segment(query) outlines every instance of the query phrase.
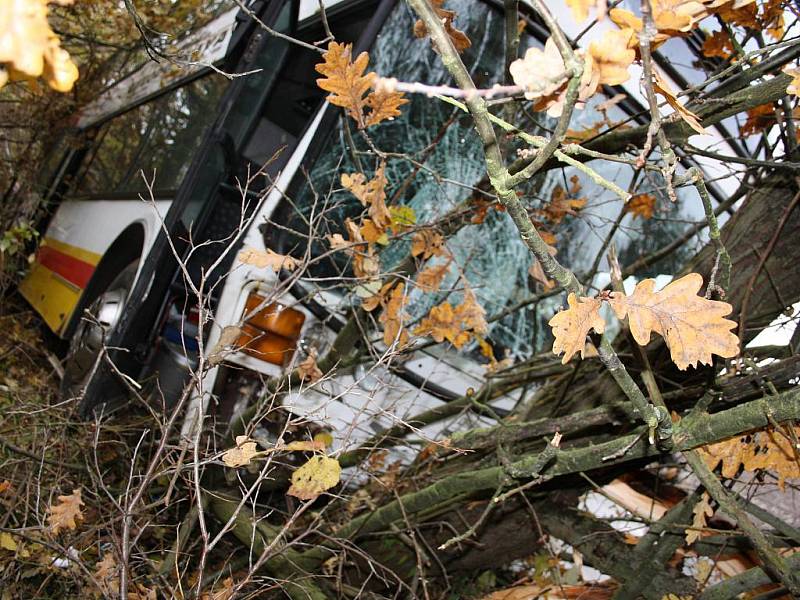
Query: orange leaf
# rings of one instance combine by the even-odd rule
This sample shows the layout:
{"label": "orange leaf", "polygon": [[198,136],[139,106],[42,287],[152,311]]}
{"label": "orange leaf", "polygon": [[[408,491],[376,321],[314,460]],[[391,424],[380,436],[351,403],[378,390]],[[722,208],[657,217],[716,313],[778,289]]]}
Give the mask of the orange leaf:
{"label": "orange leaf", "polygon": [[386,303],[385,309],[380,315],[379,320],[384,326],[384,342],[388,347],[396,342],[400,346],[404,346],[408,341],[408,333],[404,325],[406,317],[404,310],[407,299],[404,292],[405,288],[403,283],[398,283],[391,291],[388,295],[388,300]]}
{"label": "orange leaf", "polygon": [[656,281],[649,278],[638,283],[632,295],[628,296],[620,292],[612,292],[609,302],[620,320],[628,317],[631,334],[637,343],[643,346],[648,343],[652,332],[656,332],[663,337],[670,351],[673,362],[682,370],[697,363],[711,365],[713,353],[726,358],[737,356],[739,349],[739,339],[731,330],[736,326],[735,322],[722,318],[733,310],[731,305],[725,302],[710,300],[697,295],[703,283],[702,275],[691,273],[665,286],[664,290],[654,291]]}
{"label": "orange leaf", "polygon": [[356,196],[363,206],[367,206],[369,215],[376,227],[383,232],[391,221],[391,215],[385,203],[386,196],[385,189],[387,181],[385,175],[385,163],[381,162],[373,178],[367,182],[365,177],[362,173],[344,174],[340,177],[342,186]]}
{"label": "orange leaf", "polygon": [[81,489],[75,489],[72,494],[66,495],[58,496],[59,503],[51,507],[48,522],[52,533],[56,534],[63,529],[75,530],[77,526],[76,521],[84,520],[81,508],[84,504],[81,497]]}
{"label": "orange leaf", "polygon": [[745,137],[762,132],[777,122],[775,115],[775,110],[772,104],[768,103],[753,108],[747,111],[747,119],[740,129],[740,136]]}
{"label": "orange leaf", "polygon": [[238,260],[243,263],[252,265],[261,268],[270,268],[276,273],[282,269],[293,270],[298,266],[299,262],[292,257],[276,253],[270,249],[260,250],[249,248],[239,253]]}
{"label": "orange leaf", "polygon": [[656,198],[651,194],[643,193],[632,196],[625,205],[624,210],[626,212],[644,219],[648,219],[652,217],[655,211]]}
{"label": "orange leaf", "polygon": [[420,335],[429,335],[436,341],[440,343],[446,339],[459,349],[477,335],[484,335],[488,329],[488,325],[485,320],[485,311],[477,302],[473,293],[467,290],[463,303],[454,309],[448,301],[432,308],[427,316],[420,323],[413,333]]}
{"label": "orange leaf", "polygon": [[566,0],[566,4],[571,10],[574,18],[578,23],[585,21],[589,15],[589,10],[593,8],[597,9],[598,13],[597,19],[600,20],[605,16],[606,8],[606,0]]}
{"label": "orange leaf", "polygon": [[564,352],[562,364],[566,364],[579,351],[584,358],[586,337],[591,329],[599,334],[604,332],[605,322],[599,312],[602,301],[595,298],[577,297],[574,293],[570,293],[567,300],[569,308],[558,313],[549,321],[554,337],[553,351],[557,356]]}
{"label": "orange leaf", "polygon": [[449,271],[451,260],[438,265],[429,266],[418,274],[416,282],[420,289],[426,292],[433,292],[439,290],[442,284],[444,279]]}
{"label": "orange leaf", "polygon": [[433,256],[440,256],[445,253],[443,236],[439,233],[431,229],[424,229],[413,234],[412,239],[411,252],[412,256],[419,257],[423,259],[427,259]]}
{"label": "orange leaf", "polygon": [[791,95],[800,96],[800,69],[791,66],[791,65],[787,65],[783,67],[782,72],[792,77],[792,80],[789,84],[786,89],[786,93]]}
{"label": "orange leaf", "polygon": [[686,530],[685,540],[687,544],[692,544],[700,537],[703,529],[707,527],[707,517],[713,516],[714,511],[710,504],[710,497],[707,492],[703,492],[701,498],[693,508],[693,519],[692,528]]}
{"label": "orange leaf", "polygon": [[332,41],[323,55],[324,62],[317,64],[314,69],[325,77],[317,80],[317,85],[322,89],[331,93],[326,100],[337,106],[344,107],[361,129],[400,115],[399,107],[407,102],[402,93],[385,89],[375,90],[366,95],[378,78],[374,72],[365,73],[369,60],[368,54],[364,51],[353,61],[351,56],[353,44],[342,44]]}
{"label": "orange leaf", "polygon": [[730,58],[733,52],[733,45],[729,36],[725,31],[714,32],[706,38],[701,49],[703,55],[710,58],[715,57],[726,59]]}
{"label": "orange leaf", "polygon": [[[442,8],[445,0],[430,0],[435,11],[442,21],[446,31],[458,53],[461,53],[471,46],[471,42],[466,34],[454,26],[453,22],[457,16],[455,12]],[[415,37],[422,39],[428,35],[427,27],[421,20],[417,20],[414,25],[413,30]]]}

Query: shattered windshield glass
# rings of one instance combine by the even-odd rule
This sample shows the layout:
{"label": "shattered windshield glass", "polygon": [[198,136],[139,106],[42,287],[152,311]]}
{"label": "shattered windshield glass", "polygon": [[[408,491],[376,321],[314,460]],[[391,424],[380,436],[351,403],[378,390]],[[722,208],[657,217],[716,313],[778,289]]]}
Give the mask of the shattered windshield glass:
{"label": "shattered windshield glass", "polygon": [[[437,98],[415,93],[401,109],[402,116],[361,132],[349,117],[342,116],[324,137],[315,161],[290,190],[290,198],[274,218],[280,232],[271,242],[280,252],[303,256],[308,246],[317,260],[310,269],[314,285],[327,289],[341,284],[342,276],[353,278],[351,259],[345,252],[330,252],[330,236],[339,233],[346,239],[345,222],[362,214],[365,208],[341,183],[341,175],[362,172],[369,181],[379,167],[374,150],[384,153],[387,206],[412,208],[415,225],[432,225],[446,232],[446,246],[452,258],[432,257],[417,266],[417,270],[447,262],[447,273],[438,292],[424,292],[410,283],[408,311],[412,325],[445,300],[454,306],[463,300],[465,280],[486,312],[489,328],[487,339],[495,356],[523,359],[549,346],[553,340],[546,324],[562,301],[561,295],[547,295],[552,286],[536,268],[511,219],[490,193],[482,148],[470,117],[458,108]],[[658,213],[649,219],[638,218],[634,211],[626,211],[618,195],[593,183],[587,172],[572,167],[551,169],[516,189],[562,264],[579,273],[585,283],[601,281],[608,233],[616,230],[617,248],[624,265],[663,246],[703,216],[693,190],[678,190],[677,203],[667,200],[660,173],[646,171],[636,180],[637,193],[657,196]],[[399,4],[387,21],[370,52],[369,68],[381,76],[431,85],[451,85],[451,80],[427,39],[412,38],[415,19],[406,4]],[[502,83],[495,66],[503,63],[503,14],[489,6],[452,0],[447,6],[458,14],[458,27],[466,32],[473,44],[461,55],[479,89]],[[578,141],[608,129],[635,126],[626,112],[600,95],[574,116],[570,133]],[[395,234],[380,247],[380,269],[388,274],[401,267],[409,255],[411,236]],[[497,115],[527,126],[532,135],[546,135],[556,121],[541,112],[506,113],[508,103],[498,102],[491,109]],[[630,165],[597,160],[590,166],[625,190],[631,183]],[[509,163],[525,148],[510,137],[497,134]],[[662,271],[680,263],[692,249],[689,245],[658,266]],[[525,33],[519,54],[539,42]],[[479,359],[475,346],[466,350]]]}

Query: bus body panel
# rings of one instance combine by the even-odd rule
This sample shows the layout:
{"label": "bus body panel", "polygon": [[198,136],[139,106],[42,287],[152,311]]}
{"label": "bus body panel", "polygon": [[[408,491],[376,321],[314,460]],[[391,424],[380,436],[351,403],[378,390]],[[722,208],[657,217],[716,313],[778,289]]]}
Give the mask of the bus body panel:
{"label": "bus body panel", "polygon": [[159,200],[152,204],[137,200],[107,200],[65,201],[59,206],[38,249],[33,265],[19,288],[22,295],[43,318],[49,327],[57,334],[63,334],[101,258],[124,230],[133,224],[140,223],[144,232],[143,256],[148,252],[161,225],[161,221],[172,202],[168,200]]}

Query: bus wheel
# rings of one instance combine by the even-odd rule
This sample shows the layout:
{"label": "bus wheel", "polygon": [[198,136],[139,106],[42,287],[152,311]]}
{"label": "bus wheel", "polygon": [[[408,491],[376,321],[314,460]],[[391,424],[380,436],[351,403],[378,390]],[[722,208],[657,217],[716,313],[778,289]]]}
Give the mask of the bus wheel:
{"label": "bus wheel", "polygon": [[138,260],[128,265],[114,278],[104,292],[86,308],[72,337],[64,366],[64,375],[61,382],[60,394],[64,401],[82,396],[87,385],[102,360],[105,341],[120,320],[133,284],[138,264]]}

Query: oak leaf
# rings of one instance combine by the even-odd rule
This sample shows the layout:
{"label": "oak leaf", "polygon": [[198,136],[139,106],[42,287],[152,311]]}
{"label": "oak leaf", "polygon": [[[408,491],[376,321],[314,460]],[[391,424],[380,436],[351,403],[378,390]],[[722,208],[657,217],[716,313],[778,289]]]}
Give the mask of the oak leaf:
{"label": "oak leaf", "polygon": [[540,282],[547,291],[555,287],[555,281],[548,278],[543,269],[539,260],[534,258],[528,271],[528,274],[536,281]]}
{"label": "oak leaf", "polygon": [[624,212],[646,219],[650,219],[654,214],[655,210],[656,198],[654,195],[646,193],[641,193],[633,196],[628,200],[624,207]]}
{"label": "oak leaf", "polygon": [[428,266],[418,274],[416,282],[420,289],[425,292],[433,292],[439,290],[445,278],[449,271],[451,260],[440,264]]}
{"label": "oak leaf", "polygon": [[360,201],[363,206],[368,207],[368,213],[370,218],[379,231],[383,232],[391,222],[391,215],[385,203],[386,196],[385,189],[387,181],[385,175],[385,163],[381,162],[372,179],[368,181],[362,173],[344,174],[340,177],[342,186],[349,191]]}
{"label": "oak leaf", "polygon": [[277,273],[282,269],[292,271],[298,266],[299,262],[291,256],[283,255],[277,253],[270,249],[262,250],[247,248],[239,253],[238,260],[242,263],[252,265],[261,268],[269,268]]}
{"label": "oak leaf", "polygon": [[686,530],[685,540],[687,544],[692,544],[699,538],[703,530],[707,525],[707,518],[713,516],[714,511],[710,504],[710,498],[707,492],[703,492],[703,494],[693,509],[693,519],[692,528]]}
{"label": "oak leaf", "polygon": [[574,198],[580,191],[580,186],[573,181],[569,195],[565,189],[560,185],[556,186],[551,193],[550,201],[539,213],[542,217],[553,225],[559,225],[567,214],[575,216],[579,210],[583,208],[587,202],[586,198]]}
{"label": "oak leaf", "polygon": [[311,348],[308,353],[307,357],[297,365],[297,371],[302,381],[306,381],[313,383],[317,381],[323,377],[323,373],[319,368],[316,361],[317,353],[315,349]]}
{"label": "oak leaf", "polygon": [[711,58],[715,57],[725,59],[730,58],[733,52],[733,44],[727,32],[723,31],[713,32],[713,33],[706,38],[701,49],[701,53],[706,57]]}
{"label": "oak leaf", "polygon": [[712,353],[727,358],[737,356],[739,349],[739,339],[731,331],[737,323],[723,318],[733,310],[729,303],[707,299],[697,295],[703,283],[702,275],[692,273],[672,282],[660,291],[655,292],[655,280],[647,279],[638,283],[632,295],[628,296],[620,292],[611,292],[609,302],[619,319],[628,318],[631,333],[636,342],[643,346],[648,343],[652,332],[656,332],[663,337],[670,351],[673,362],[682,370],[696,364],[712,364]]}
{"label": "oak leaf", "polygon": [[577,297],[574,293],[570,293],[567,299],[569,309],[558,312],[549,322],[554,336],[553,352],[557,355],[564,353],[561,364],[566,364],[579,351],[584,358],[587,334],[592,330],[599,334],[604,332],[605,322],[599,312],[602,301],[595,298]]}
{"label": "oak leaf", "polygon": [[686,123],[696,132],[700,134],[708,134],[707,130],[702,126],[696,114],[695,114],[679,102],[674,92],[666,81],[655,71],[654,76],[653,90],[657,93],[663,96],[667,102]]}
{"label": "oak leaf", "polygon": [[523,58],[517,59],[510,64],[509,70],[515,84],[525,89],[525,97],[531,100],[552,94],[566,83],[568,76],[563,58],[552,38],[548,38],[543,49],[532,47],[527,50]]}
{"label": "oak leaf", "polygon": [[477,302],[473,292],[466,290],[463,302],[454,309],[448,301],[433,307],[425,318],[421,320],[414,333],[418,335],[430,335],[435,341],[440,343],[447,339],[455,348],[460,349],[472,339],[485,334],[488,330],[488,325],[485,319],[485,311]]}
{"label": "oak leaf", "polygon": [[589,55],[594,61],[595,67],[599,73],[599,85],[619,85],[626,82],[630,76],[628,70],[636,56],[635,51],[629,47],[634,32],[629,29],[609,30],[604,33],[602,39],[591,42],[589,46]]}
{"label": "oak leaf", "polygon": [[597,9],[598,13],[597,19],[601,21],[605,14],[607,5],[605,0],[566,0],[566,3],[572,12],[573,16],[578,23],[583,22],[588,18],[590,9]]}
{"label": "oak leaf", "polygon": [[748,136],[763,132],[768,128],[777,122],[774,106],[770,103],[757,106],[751,109],[746,112],[747,117],[745,122],[740,129],[740,134],[743,138]]}
{"label": "oak leaf", "polygon": [[423,229],[416,232],[412,237],[411,252],[412,256],[427,259],[433,256],[441,256],[446,252],[444,248],[444,239],[442,235],[436,231],[431,229]]}
{"label": "oak leaf", "polygon": [[327,99],[332,104],[345,108],[361,129],[400,115],[399,107],[408,102],[400,92],[382,89],[366,93],[377,83],[377,75],[373,72],[365,73],[369,60],[368,53],[362,52],[353,62],[352,57],[352,44],[342,44],[332,41],[323,55],[324,62],[317,64],[314,69],[325,77],[317,80],[317,86],[330,93]]}
{"label": "oak leaf", "polygon": [[405,294],[405,284],[399,283],[389,291],[386,297],[385,310],[380,314],[379,321],[384,325],[383,337],[384,343],[388,346],[397,343],[397,345],[402,347],[408,342],[409,336],[404,324],[406,317],[404,309],[407,302],[407,298]]}
{"label": "oak leaf", "polygon": [[[777,431],[771,428],[743,435],[739,435],[716,443],[703,446],[697,450],[711,470],[715,469],[720,463],[723,477],[731,479],[737,477],[740,468],[750,472],[768,470],[776,474],[779,480],[779,486],[783,491],[786,479],[800,479],[800,463],[797,459],[797,453],[791,441],[783,431]],[[794,426],[793,434],[795,438],[800,435],[800,426]]]}
{"label": "oak leaf", "polygon": [[337,460],[326,456],[316,455],[292,473],[291,484],[287,494],[303,500],[313,500],[323,492],[339,484],[341,473],[341,466]]}
{"label": "oak leaf", "polygon": [[48,518],[48,523],[53,534],[57,534],[64,529],[74,530],[77,526],[76,521],[84,520],[81,508],[84,504],[81,497],[81,489],[76,489],[69,495],[58,496],[58,504],[51,506]]}
{"label": "oak leaf", "polygon": [[[471,42],[466,34],[462,31],[456,28],[453,23],[457,15],[454,11],[448,10],[443,8],[444,0],[430,0],[434,10],[442,22],[446,31],[458,53],[461,53],[471,46]],[[422,39],[428,35],[427,27],[422,20],[417,20],[414,25],[413,30],[415,37]]]}
{"label": "oak leaf", "polygon": [[233,468],[249,465],[252,459],[259,455],[256,442],[245,435],[236,436],[236,446],[225,451],[222,456],[222,460],[226,466]]}
{"label": "oak leaf", "polygon": [[0,9],[0,76],[0,89],[8,79],[24,79],[33,80],[41,75],[51,88],[60,92],[70,91],[78,77],[79,73],[68,52],[60,47],[60,41],[48,23],[48,2],[44,0],[5,0]]}
{"label": "oak leaf", "polygon": [[322,440],[313,439],[315,440],[305,440],[293,441],[278,449],[280,450],[290,452],[309,452],[324,451],[328,445]]}
{"label": "oak leaf", "polygon": [[792,81],[789,84],[786,89],[786,93],[791,95],[800,96],[800,69],[797,68],[790,65],[783,66],[782,72],[792,77]]}

